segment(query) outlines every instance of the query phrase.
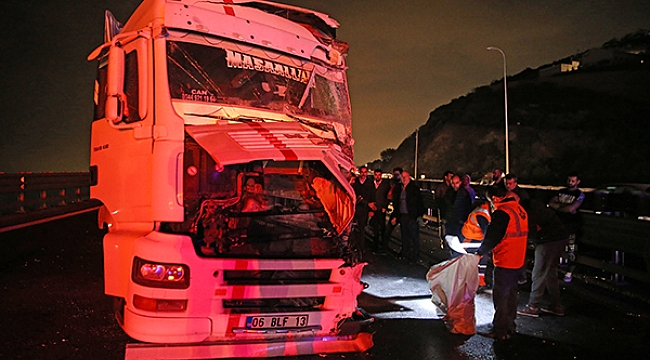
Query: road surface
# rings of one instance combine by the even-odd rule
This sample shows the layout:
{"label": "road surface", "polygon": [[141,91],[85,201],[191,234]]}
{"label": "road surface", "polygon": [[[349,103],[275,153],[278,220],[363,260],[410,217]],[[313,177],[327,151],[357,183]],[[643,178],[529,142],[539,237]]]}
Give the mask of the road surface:
{"label": "road surface", "polygon": [[[598,288],[591,288],[579,283],[563,284],[562,294],[567,316],[559,317],[550,315],[537,318],[518,317],[518,333],[509,340],[497,342],[479,335],[468,336],[451,334],[437,315],[424,277],[431,263],[409,265],[390,255],[370,255],[362,279],[370,285],[359,298],[359,305],[376,319],[367,329],[374,333],[375,346],[365,353],[302,356],[295,359],[469,359],[641,359],[650,357],[650,343],[646,336],[650,331],[650,320],[646,304],[615,296]],[[126,344],[133,341],[123,333],[113,318],[110,302],[103,294],[102,232],[96,228],[95,211],[73,217],[0,234],[0,284],[3,301],[0,311],[0,359],[123,359]],[[489,324],[492,314],[491,294],[481,294],[476,297],[476,316],[479,330]],[[524,304],[529,291],[525,286],[521,288],[520,303]]]}

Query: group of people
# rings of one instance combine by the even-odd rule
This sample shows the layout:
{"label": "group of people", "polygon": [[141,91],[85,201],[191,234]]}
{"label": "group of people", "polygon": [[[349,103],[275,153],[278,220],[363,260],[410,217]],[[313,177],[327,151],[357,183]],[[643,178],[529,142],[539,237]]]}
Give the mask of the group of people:
{"label": "group of people", "polygon": [[[477,254],[488,260],[485,276],[486,287],[492,290],[495,313],[491,330],[482,334],[498,340],[505,339],[515,331],[516,314],[537,317],[543,312],[563,316],[564,312],[560,299],[558,265],[562,262],[567,264],[566,281],[570,281],[575,257],[575,239],[581,228],[581,222],[578,210],[585,196],[578,187],[580,180],[577,174],[570,174],[567,179],[567,187],[560,190],[547,204],[536,199],[531,199],[528,193],[518,185],[517,175],[504,174],[497,168],[493,173],[492,182],[481,201],[467,191],[469,181],[448,171],[443,176],[443,182],[436,190],[444,231],[444,245],[450,249],[452,257],[468,252]],[[525,261],[529,240],[535,250],[530,297],[527,304],[522,309],[517,309],[518,297],[518,286],[526,276]],[[546,291],[549,296],[548,306],[541,305]]]}
{"label": "group of people", "polygon": [[[485,286],[491,289],[495,311],[491,330],[481,333],[497,340],[505,339],[516,330],[515,318],[517,314],[536,317],[544,312],[563,317],[564,313],[560,298],[558,267],[562,262],[567,268],[565,280],[570,282],[575,258],[576,236],[580,233],[581,223],[579,209],[584,199],[584,194],[578,187],[580,180],[578,174],[570,174],[567,179],[567,187],[562,189],[546,203],[536,199],[531,199],[528,193],[518,185],[518,177],[513,174],[504,174],[500,169],[494,169],[492,180],[484,194],[478,198],[471,184],[471,177],[467,174],[461,176],[447,170],[443,175],[443,181],[435,190],[435,197],[440,213],[440,221],[444,237],[443,246],[449,250],[451,258],[466,253],[479,254],[485,261]],[[368,168],[362,165],[359,176],[352,183],[357,197],[354,238],[359,248],[364,249],[365,227],[368,223],[373,229],[373,251],[386,251],[392,230],[400,223],[402,239],[401,256],[410,263],[418,262],[419,255],[419,232],[418,219],[425,211],[420,190],[407,172],[395,167],[391,179],[383,179],[381,170],[375,170],[372,180],[368,175]],[[525,261],[529,244],[535,249],[530,298],[523,308],[518,309],[518,291],[522,278],[526,276]],[[386,214],[389,203],[393,203],[393,211],[387,221]],[[543,305],[544,296],[547,291],[549,298],[548,306]]]}
{"label": "group of people", "polygon": [[[396,226],[400,224],[402,243],[401,257],[407,261],[413,263],[417,262],[419,257],[419,229],[418,218],[424,214],[425,210],[419,187],[411,178],[410,173],[400,168],[393,169],[391,179],[383,178],[383,173],[381,169],[375,169],[371,180],[369,176],[369,169],[363,165],[359,170],[359,175],[353,179],[352,186],[356,194],[355,225],[352,236],[357,248],[363,251],[386,252],[391,235]],[[373,237],[372,246],[366,249],[365,238],[365,227],[369,224],[373,230]],[[387,220],[388,207],[392,203],[393,211]]]}

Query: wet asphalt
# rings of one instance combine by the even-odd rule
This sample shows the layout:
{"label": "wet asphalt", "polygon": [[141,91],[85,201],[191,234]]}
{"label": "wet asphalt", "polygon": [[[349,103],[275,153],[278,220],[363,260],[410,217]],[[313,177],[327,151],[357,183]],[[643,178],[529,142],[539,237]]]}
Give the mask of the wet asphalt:
{"label": "wet asphalt", "polygon": [[[517,316],[517,332],[507,340],[495,341],[480,335],[452,335],[445,326],[440,313],[432,303],[425,275],[430,266],[444,258],[445,253],[440,251],[438,239],[428,229],[423,229],[423,255],[419,264],[409,264],[396,257],[397,243],[391,243],[392,252],[382,255],[368,253],[365,259],[367,263],[362,280],[369,285],[359,297],[359,306],[374,319],[365,329],[373,334],[375,346],[363,353],[327,354],[294,357],[294,359],[605,359],[650,359],[650,342],[646,338],[650,331],[650,319],[647,302],[632,300],[580,282],[562,283],[562,298],[567,314],[562,317],[544,314],[538,318]],[[96,212],[89,213],[0,234],[0,286],[3,296],[3,304],[0,308],[0,359],[123,359],[126,344],[132,341],[121,330],[113,318],[110,303],[103,293],[103,276],[101,239],[104,233],[96,228]],[[479,331],[489,326],[493,312],[491,294],[478,294],[475,299],[475,315]],[[530,289],[528,284],[520,287],[520,305],[525,304]]]}

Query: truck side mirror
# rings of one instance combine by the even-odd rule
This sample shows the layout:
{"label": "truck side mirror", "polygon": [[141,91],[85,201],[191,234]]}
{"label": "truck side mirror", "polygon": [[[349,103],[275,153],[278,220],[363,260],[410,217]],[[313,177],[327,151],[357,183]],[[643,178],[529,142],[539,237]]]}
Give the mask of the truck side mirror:
{"label": "truck side mirror", "polygon": [[123,116],[125,103],[124,85],[125,69],[125,52],[120,43],[116,43],[110,47],[110,51],[108,56],[107,83],[107,93],[105,114],[108,121],[113,123],[117,123],[121,121]]}

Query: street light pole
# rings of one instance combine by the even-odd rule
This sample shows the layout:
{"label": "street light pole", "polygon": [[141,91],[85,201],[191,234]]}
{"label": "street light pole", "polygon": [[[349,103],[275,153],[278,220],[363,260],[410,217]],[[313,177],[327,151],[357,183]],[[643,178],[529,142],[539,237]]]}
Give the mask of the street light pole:
{"label": "street light pole", "polygon": [[419,129],[416,129],[415,138],[415,149],[414,168],[414,173],[413,175],[416,180],[418,179],[417,170],[418,172],[418,147]]}
{"label": "street light pole", "polygon": [[487,51],[494,50],[500,52],[503,58],[503,76],[504,90],[505,112],[505,173],[508,174],[509,172],[509,142],[508,119],[508,105],[507,88],[506,79],[507,75],[506,64],[506,56],[503,50],[497,47],[487,47]]}

